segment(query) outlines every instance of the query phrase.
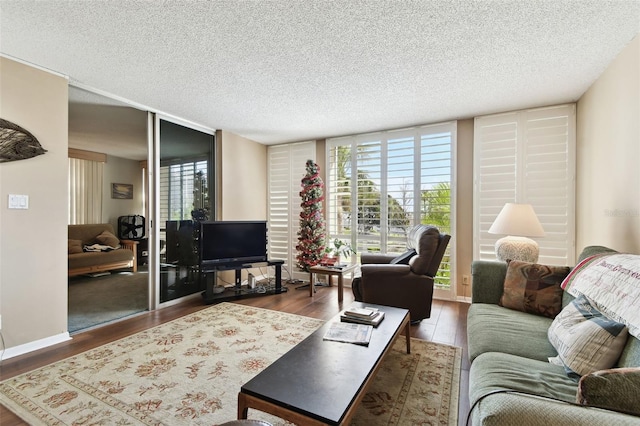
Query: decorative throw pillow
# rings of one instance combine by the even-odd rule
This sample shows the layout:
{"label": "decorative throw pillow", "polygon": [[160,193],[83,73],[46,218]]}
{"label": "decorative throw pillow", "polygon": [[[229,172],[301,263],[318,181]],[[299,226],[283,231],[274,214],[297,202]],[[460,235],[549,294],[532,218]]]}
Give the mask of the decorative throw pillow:
{"label": "decorative throw pillow", "polygon": [[100,244],[109,246],[114,248],[118,248],[120,245],[120,240],[115,236],[111,233],[107,231],[104,231],[94,239]]}
{"label": "decorative throw pillow", "polygon": [[586,405],[633,414],[640,417],[640,405],[638,402],[638,395],[640,395],[640,368],[616,368],[613,369],[597,371],[588,375],[583,376],[579,381],[576,402],[582,405]]}
{"label": "decorative throw pillow", "polygon": [[415,249],[411,249],[398,256],[389,262],[389,264],[403,264],[408,265],[411,258],[417,254],[416,250]]}
{"label": "decorative throw pillow", "polygon": [[82,253],[83,251],[82,244],[82,240],[68,239],[68,254]]}
{"label": "decorative throw pillow", "polygon": [[548,338],[558,353],[558,357],[569,373],[573,372],[581,376],[613,367],[619,358],[626,343],[628,335],[626,325],[611,320],[595,309],[584,296],[579,296],[566,306],[556,317],[548,330]]}
{"label": "decorative throw pillow", "polygon": [[519,261],[509,260],[504,283],[503,295],[500,300],[500,305],[515,310],[548,317],[555,318],[562,308],[562,297],[563,291],[560,285],[570,271],[570,267],[549,266]]}

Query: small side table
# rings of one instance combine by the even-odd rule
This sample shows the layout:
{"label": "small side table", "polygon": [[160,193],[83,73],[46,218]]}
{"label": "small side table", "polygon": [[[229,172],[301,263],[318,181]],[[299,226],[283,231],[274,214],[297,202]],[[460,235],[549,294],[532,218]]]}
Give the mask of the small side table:
{"label": "small side table", "polygon": [[319,266],[321,265],[312,266],[309,270],[310,274],[310,297],[312,297],[315,290],[314,276],[315,274],[326,275],[328,276],[329,285],[331,285],[332,276],[338,276],[338,302],[343,302],[343,287],[344,289],[343,280],[345,274],[354,273],[358,265],[356,264],[350,264],[342,267]]}

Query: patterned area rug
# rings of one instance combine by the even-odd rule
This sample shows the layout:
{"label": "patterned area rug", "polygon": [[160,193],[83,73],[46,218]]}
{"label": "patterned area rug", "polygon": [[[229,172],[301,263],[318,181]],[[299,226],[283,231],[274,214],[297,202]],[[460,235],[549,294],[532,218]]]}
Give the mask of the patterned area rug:
{"label": "patterned area rug", "polygon": [[[320,326],[322,321],[306,317],[228,303],[221,303],[198,312],[106,345],[7,380],[0,384],[0,401],[31,425],[117,424],[122,425],[212,425],[235,419],[237,414],[237,393],[242,385]],[[405,339],[398,339],[395,348],[385,359],[354,420],[354,425],[411,424],[457,424],[457,415],[461,353],[459,348],[412,339],[412,354],[403,353]],[[249,418],[265,420],[277,425],[288,424],[281,420],[255,410],[249,410]]]}

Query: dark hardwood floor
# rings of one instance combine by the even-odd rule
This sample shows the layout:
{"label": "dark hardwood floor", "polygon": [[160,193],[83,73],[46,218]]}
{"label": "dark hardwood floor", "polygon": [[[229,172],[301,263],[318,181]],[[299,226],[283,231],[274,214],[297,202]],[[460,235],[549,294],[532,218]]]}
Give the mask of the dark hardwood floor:
{"label": "dark hardwood floor", "polygon": [[[0,381],[80,353],[207,307],[199,297],[170,307],[146,313],[102,327],[75,334],[72,340],[34,352],[2,361],[0,365]],[[468,379],[469,367],[466,338],[466,318],[469,304],[455,302],[434,300],[432,308],[431,318],[411,327],[411,337],[462,347],[463,351],[459,405],[459,424],[464,425],[469,407],[468,392]],[[328,320],[353,301],[353,297],[350,288],[345,288],[343,304],[337,302],[337,287],[320,287],[313,298],[309,297],[308,290],[297,290],[290,284],[288,292],[278,295],[242,299],[233,302],[242,304]],[[27,425],[6,408],[0,405],[0,425]]]}

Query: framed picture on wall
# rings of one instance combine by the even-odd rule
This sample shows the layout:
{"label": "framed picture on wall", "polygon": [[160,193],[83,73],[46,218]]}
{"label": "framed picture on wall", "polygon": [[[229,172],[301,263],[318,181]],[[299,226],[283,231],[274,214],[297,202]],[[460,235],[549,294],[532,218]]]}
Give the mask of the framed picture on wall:
{"label": "framed picture on wall", "polygon": [[133,184],[113,183],[111,185],[111,198],[116,199],[133,199]]}

